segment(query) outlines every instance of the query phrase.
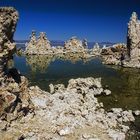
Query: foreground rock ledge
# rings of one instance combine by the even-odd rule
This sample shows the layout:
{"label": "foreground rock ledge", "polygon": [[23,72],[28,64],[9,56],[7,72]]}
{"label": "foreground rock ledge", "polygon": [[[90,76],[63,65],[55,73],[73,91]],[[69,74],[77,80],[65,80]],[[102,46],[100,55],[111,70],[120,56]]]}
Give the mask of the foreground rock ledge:
{"label": "foreground rock ledge", "polygon": [[124,111],[121,109],[113,108],[110,112],[106,112],[103,108],[103,104],[98,102],[97,98],[94,96],[105,93],[107,89],[103,89],[101,83],[101,78],[94,78],[90,77],[88,78],[83,78],[73,79],[69,80],[69,83],[67,87],[61,84],[57,85],[50,85],[50,91],[51,93],[43,91],[36,86],[34,87],[30,87],[27,92],[30,98],[30,102],[33,106],[33,111],[26,114],[20,118],[14,120],[8,123],[4,120],[0,120],[1,124],[0,138],[6,139],[8,138],[13,139],[17,139],[21,138],[30,140],[31,139],[58,139],[62,140],[75,139],[84,139],[82,140],[93,138],[97,138],[101,140],[109,140],[113,139],[124,140],[125,136],[130,127],[123,125],[123,122],[127,122],[135,120],[132,114],[132,111]]}

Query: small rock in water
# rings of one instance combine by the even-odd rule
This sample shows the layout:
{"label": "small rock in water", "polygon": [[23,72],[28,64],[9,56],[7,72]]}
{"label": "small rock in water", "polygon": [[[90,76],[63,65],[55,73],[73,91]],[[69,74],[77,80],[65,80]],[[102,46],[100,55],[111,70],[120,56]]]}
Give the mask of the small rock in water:
{"label": "small rock in water", "polygon": [[137,116],[139,116],[140,114],[140,110],[136,110],[135,112],[134,110],[134,114]]}
{"label": "small rock in water", "polygon": [[107,89],[105,89],[104,92],[106,95],[110,95],[111,93],[111,91]]}

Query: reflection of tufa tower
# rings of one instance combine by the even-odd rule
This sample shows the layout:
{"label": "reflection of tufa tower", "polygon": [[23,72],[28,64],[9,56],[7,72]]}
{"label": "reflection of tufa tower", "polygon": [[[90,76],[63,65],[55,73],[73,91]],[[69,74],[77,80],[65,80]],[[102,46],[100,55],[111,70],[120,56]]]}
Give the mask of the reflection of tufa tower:
{"label": "reflection of tufa tower", "polygon": [[31,68],[32,72],[37,72],[38,69],[41,73],[44,73],[46,71],[50,64],[53,60],[53,58],[51,57],[46,56],[48,55],[31,55],[26,57],[26,62]]}

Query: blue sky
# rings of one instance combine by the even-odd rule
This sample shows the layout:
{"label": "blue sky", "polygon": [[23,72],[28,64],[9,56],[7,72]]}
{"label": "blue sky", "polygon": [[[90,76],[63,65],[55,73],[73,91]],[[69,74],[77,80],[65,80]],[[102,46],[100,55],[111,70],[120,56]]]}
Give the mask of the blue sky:
{"label": "blue sky", "polygon": [[76,36],[81,39],[85,38],[89,41],[93,41],[100,42],[104,41],[117,42],[126,42],[127,24],[129,20],[132,11],[136,11],[140,16],[140,0],[0,0],[0,6],[14,6],[19,12],[20,18],[17,27],[16,33],[14,38],[17,40],[28,39],[30,34],[33,29],[39,32],[43,31],[47,33],[47,37],[51,40],[67,40],[72,36]]}

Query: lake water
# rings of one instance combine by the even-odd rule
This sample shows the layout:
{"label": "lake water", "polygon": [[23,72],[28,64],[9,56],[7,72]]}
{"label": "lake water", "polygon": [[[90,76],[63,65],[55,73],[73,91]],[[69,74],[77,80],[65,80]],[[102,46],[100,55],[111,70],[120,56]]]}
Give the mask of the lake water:
{"label": "lake water", "polygon": [[[123,68],[115,66],[107,66],[102,64],[100,60],[96,58],[89,60],[84,60],[77,58],[69,59],[71,58],[52,58],[45,56],[30,56],[26,57],[22,56],[16,56],[15,54],[14,59],[14,65],[21,73],[27,77],[30,83],[30,85],[37,85],[42,89],[48,91],[49,91],[49,85],[50,83],[55,84],[62,83],[66,85],[67,85],[69,79],[83,77],[81,78],[88,77],[101,77],[102,79],[102,85],[104,86],[108,86],[109,88],[112,92],[112,94],[108,96],[102,96],[98,97],[99,101],[103,102],[106,109],[107,111],[111,108],[118,107],[129,110],[129,109],[136,110],[140,110],[140,70],[137,69]],[[140,129],[140,122],[138,118],[133,126],[139,133]],[[138,139],[140,139],[140,135],[137,135]],[[136,136],[135,138],[130,138],[135,140]]]}

